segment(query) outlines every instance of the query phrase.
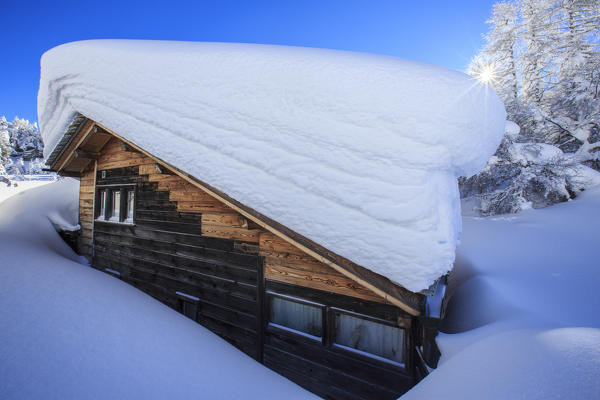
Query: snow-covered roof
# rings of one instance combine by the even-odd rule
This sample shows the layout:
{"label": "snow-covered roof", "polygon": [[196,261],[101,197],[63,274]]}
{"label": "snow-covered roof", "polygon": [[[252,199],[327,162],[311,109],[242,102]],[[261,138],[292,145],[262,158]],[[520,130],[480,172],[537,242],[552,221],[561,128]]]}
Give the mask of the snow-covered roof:
{"label": "snow-covered roof", "polygon": [[240,202],[338,254],[388,278],[415,292],[426,288],[452,267],[460,226],[460,208],[456,177],[477,173],[501,141],[505,123],[504,105],[493,91],[464,74],[436,66],[389,57],[330,50],[264,45],[118,40],[99,40],[68,43],[44,53],[38,102],[39,120],[48,155],[54,149],[78,111],[156,156],[211,185]]}

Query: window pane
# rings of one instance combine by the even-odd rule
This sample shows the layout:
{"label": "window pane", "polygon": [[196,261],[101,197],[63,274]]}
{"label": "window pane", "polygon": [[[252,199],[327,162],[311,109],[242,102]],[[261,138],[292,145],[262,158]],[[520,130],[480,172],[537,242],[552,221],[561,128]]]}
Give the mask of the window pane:
{"label": "window pane", "polygon": [[336,322],[335,343],[344,347],[379,356],[399,363],[403,363],[403,329],[387,325],[342,313],[336,313]]}
{"label": "window pane", "polygon": [[129,222],[133,222],[134,208],[134,192],[135,191],[131,190],[127,192],[127,210],[126,221]]}
{"label": "window pane", "polygon": [[318,337],[322,337],[322,311],[321,307],[310,305],[288,300],[278,297],[272,295],[270,305],[270,322],[277,325],[314,336]]}
{"label": "window pane", "polygon": [[182,302],[182,311],[185,316],[191,319],[196,320],[197,314],[197,304],[189,302],[183,301]]}
{"label": "window pane", "polygon": [[97,218],[100,219],[105,219],[106,196],[106,194],[105,190],[101,190],[98,192],[99,200],[99,209]]}
{"label": "window pane", "polygon": [[113,190],[112,193],[112,203],[111,216],[110,220],[113,221],[120,221],[120,190]]}

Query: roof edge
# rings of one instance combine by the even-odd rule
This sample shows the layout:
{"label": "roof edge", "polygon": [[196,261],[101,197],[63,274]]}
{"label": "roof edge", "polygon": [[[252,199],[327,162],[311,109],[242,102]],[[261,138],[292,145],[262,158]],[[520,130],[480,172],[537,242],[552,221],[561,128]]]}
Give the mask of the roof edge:
{"label": "roof edge", "polygon": [[45,162],[47,166],[53,169],[54,165],[62,156],[64,151],[79,133],[85,123],[89,119],[80,113],[76,113],[72,121],[63,135],[59,142],[57,143]]}

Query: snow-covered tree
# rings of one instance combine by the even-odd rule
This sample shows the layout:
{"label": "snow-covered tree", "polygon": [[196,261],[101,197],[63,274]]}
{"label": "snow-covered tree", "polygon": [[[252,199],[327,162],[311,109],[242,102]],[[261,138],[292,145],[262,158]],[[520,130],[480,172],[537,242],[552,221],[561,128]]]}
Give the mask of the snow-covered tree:
{"label": "snow-covered tree", "polygon": [[3,173],[5,170],[5,165],[12,151],[10,144],[10,138],[8,128],[8,123],[5,118],[6,117],[1,117],[0,120],[0,173]]}
{"label": "snow-covered tree", "polygon": [[493,5],[492,16],[487,22],[491,27],[490,31],[485,37],[487,41],[487,46],[473,61],[469,68],[469,73],[479,77],[485,81],[494,82],[494,86],[502,97],[507,107],[514,107],[518,96],[517,70],[516,61],[518,46],[517,40],[519,27],[518,18],[518,11],[515,4],[501,2]]}
{"label": "snow-covered tree", "polygon": [[8,122],[5,117],[0,117],[0,171],[12,176],[42,174],[43,162],[43,142],[38,128],[36,123],[31,123],[24,119],[15,118],[12,122]]}
{"label": "snow-covered tree", "polygon": [[[469,69],[470,73],[493,87],[505,103],[509,119],[518,123],[521,129],[519,134],[505,140],[484,171],[468,180],[461,180],[461,190],[464,196],[474,196],[482,200],[480,207],[484,213],[513,212],[528,206],[537,207],[572,198],[577,192],[592,184],[596,179],[579,179],[572,174],[593,175],[581,163],[600,171],[600,0],[517,0],[501,2],[494,5],[484,48],[474,59]],[[522,147],[555,155],[551,159],[533,157],[524,165],[514,163],[515,148]]]}
{"label": "snow-covered tree", "polygon": [[543,207],[571,199],[586,188],[600,184],[600,173],[580,163],[576,155],[563,153],[558,147],[542,143],[521,143],[513,141],[518,138],[519,127],[509,122],[507,132],[499,149],[480,173],[468,179],[462,179],[460,187],[462,198],[469,198],[472,206],[483,215],[490,215],[517,212],[524,209]]}
{"label": "snow-covered tree", "polygon": [[10,143],[13,150],[11,157],[21,157],[28,161],[37,158],[43,157],[43,143],[36,123],[31,123],[24,119],[15,118],[9,126]]}

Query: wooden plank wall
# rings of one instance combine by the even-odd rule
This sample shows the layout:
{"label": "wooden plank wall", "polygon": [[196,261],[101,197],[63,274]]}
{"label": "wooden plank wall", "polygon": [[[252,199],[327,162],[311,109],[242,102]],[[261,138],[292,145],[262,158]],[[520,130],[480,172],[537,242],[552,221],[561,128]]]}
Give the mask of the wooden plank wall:
{"label": "wooden plank wall", "polygon": [[370,301],[386,303],[384,299],[328,266],[320,262],[271,233],[263,232],[260,236],[260,254],[265,258],[265,279],[302,286],[309,288],[345,295]]}
{"label": "wooden plank wall", "polygon": [[80,254],[85,256],[86,258],[91,259],[92,255],[92,242],[93,234],[94,212],[95,173],[95,164],[91,163],[90,167],[83,173],[80,179],[79,215],[79,223],[81,227],[81,233],[78,246]]}
{"label": "wooden plank wall", "polygon": [[327,399],[340,399],[363,400],[369,399],[390,400],[397,398],[412,387],[417,381],[412,375],[413,353],[410,349],[415,347],[410,336],[405,340],[405,358],[406,368],[400,367],[336,348],[333,344],[334,339],[333,332],[335,324],[331,311],[335,308],[368,315],[392,322],[403,320],[406,336],[411,330],[411,317],[395,306],[370,302],[355,298],[273,281],[267,281],[266,289],[273,292],[309,300],[326,306],[325,337],[322,342],[267,326],[264,341],[264,364],[274,370],[300,385]]}
{"label": "wooden plank wall", "polygon": [[[265,288],[314,300],[332,307],[339,307],[388,319],[407,318],[405,313],[373,293],[258,226],[181,178],[171,174],[149,158],[137,152],[129,151],[116,139],[110,139],[97,162],[96,185],[136,183],[135,225],[120,224],[96,221],[93,226],[94,250],[93,266],[101,270],[117,271],[121,278],[175,309],[182,311],[182,299],[175,292],[182,292],[198,298],[195,320],[249,354],[290,379],[322,396],[332,399],[396,398],[415,383],[407,369],[399,369],[380,362],[337,352],[331,347],[292,335],[266,330]],[[91,194],[89,173],[82,181],[88,185],[82,201]]]}
{"label": "wooden plank wall", "polygon": [[[161,172],[153,161],[140,153],[125,150],[117,140],[112,140],[106,146],[98,160],[97,185],[136,184],[135,225],[96,221],[94,232],[95,255],[93,262],[94,267],[102,270],[117,271],[122,279],[142,290],[178,311],[182,312],[182,299],[176,292],[184,293],[198,298],[195,320],[227,340],[251,356],[260,359],[263,353],[259,349],[259,339],[261,308],[259,304],[259,282],[262,278],[262,271],[257,252],[249,253],[242,250],[241,241],[204,235],[202,228],[202,212],[225,210],[221,205],[178,177]],[[102,170],[106,175],[103,179]]]}

